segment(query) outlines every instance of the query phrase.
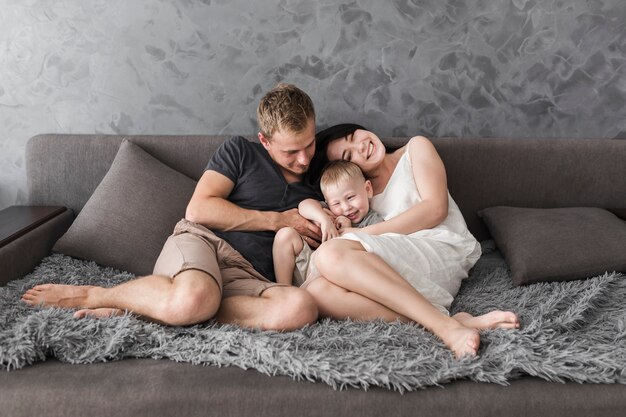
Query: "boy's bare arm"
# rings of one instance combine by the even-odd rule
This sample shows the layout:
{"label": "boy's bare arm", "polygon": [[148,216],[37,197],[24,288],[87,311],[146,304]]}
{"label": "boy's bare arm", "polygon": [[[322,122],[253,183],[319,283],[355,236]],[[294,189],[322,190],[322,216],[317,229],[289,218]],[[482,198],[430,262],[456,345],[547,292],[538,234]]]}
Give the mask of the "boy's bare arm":
{"label": "boy's bare arm", "polygon": [[318,223],[320,226],[322,234],[322,242],[338,236],[338,232],[333,220],[326,212],[319,201],[312,199],[306,199],[301,202],[298,207],[299,213],[305,218]]}
{"label": "boy's bare arm", "polygon": [[314,199],[306,199],[299,203],[298,209],[299,213],[304,217],[309,220],[321,223],[328,218],[330,218],[323,208],[320,202]]}
{"label": "boy's bare arm", "polygon": [[244,209],[227,200],[235,185],[229,178],[215,171],[207,170],[201,178],[187,207],[186,214],[186,219],[213,229],[225,231],[262,231],[267,230],[276,231],[283,227],[292,227],[302,235],[315,239],[319,239],[321,235],[320,229],[317,225],[301,216],[296,208],[282,212],[252,210]]}

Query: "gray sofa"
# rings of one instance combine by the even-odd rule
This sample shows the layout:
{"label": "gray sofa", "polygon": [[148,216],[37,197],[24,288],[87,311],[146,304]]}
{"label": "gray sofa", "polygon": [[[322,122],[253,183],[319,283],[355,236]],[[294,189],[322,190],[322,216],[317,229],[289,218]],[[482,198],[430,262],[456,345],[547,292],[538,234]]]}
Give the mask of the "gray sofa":
{"label": "gray sofa", "polygon": [[[623,416],[626,409],[626,386],[617,384],[554,383],[531,377],[512,380],[509,386],[462,381],[402,394],[384,389],[336,391],[325,384],[298,381],[282,376],[267,376],[255,371],[229,367],[198,366],[166,360],[134,359],[87,365],[68,365],[51,358],[19,370],[0,372],[0,409],[5,416],[140,415],[238,416],[247,415],[356,415],[367,416],[390,415],[450,416],[469,415],[496,416]],[[453,139],[440,138],[433,141],[446,165],[450,192],[463,212],[470,229],[479,240],[490,239],[489,232],[476,213],[479,209],[499,205],[526,207],[624,207],[626,197],[626,140]],[[20,277],[34,268],[71,224],[107,172],[124,137],[105,135],[41,135],[30,139],[27,148],[29,200],[31,205],[64,206],[72,209],[57,216],[0,249],[0,259],[4,271],[2,284]],[[197,181],[211,154],[226,136],[134,136],[127,138],[167,165]],[[401,145],[407,138],[388,138],[386,144]]]}

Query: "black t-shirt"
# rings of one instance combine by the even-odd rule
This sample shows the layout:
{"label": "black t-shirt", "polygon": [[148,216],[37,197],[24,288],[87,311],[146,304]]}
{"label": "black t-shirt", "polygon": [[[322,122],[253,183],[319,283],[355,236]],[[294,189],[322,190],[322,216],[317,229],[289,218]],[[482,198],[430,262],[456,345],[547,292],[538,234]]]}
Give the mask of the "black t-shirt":
{"label": "black t-shirt", "polygon": [[[287,183],[279,168],[260,143],[253,143],[242,137],[232,137],[221,145],[208,163],[206,170],[213,170],[231,179],[236,184],[227,199],[243,209],[280,212],[294,208],[303,200],[309,198],[320,199],[320,194],[315,190],[302,182],[292,183]],[[227,232],[212,230],[215,234],[224,239],[243,255],[262,275],[275,282],[272,254],[272,246],[275,233],[270,231],[254,232]]]}

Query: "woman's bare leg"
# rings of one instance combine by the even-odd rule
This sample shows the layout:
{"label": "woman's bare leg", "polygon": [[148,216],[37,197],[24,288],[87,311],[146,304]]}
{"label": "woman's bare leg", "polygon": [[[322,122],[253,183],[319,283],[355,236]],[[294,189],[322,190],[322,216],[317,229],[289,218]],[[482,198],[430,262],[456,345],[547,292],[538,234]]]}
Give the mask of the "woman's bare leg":
{"label": "woman's bare leg", "polygon": [[350,318],[350,319],[367,321],[381,319],[390,322],[399,320],[405,322],[411,321],[409,319],[375,301],[356,293],[347,290],[334,284],[323,277],[320,277],[311,282],[306,289],[314,298],[318,307],[320,316],[327,317],[339,320]]}
{"label": "woman's bare leg", "polygon": [[452,317],[464,326],[474,328],[478,330],[493,329],[499,328],[508,329],[515,329],[520,328],[519,320],[516,314],[512,312],[496,310],[479,316],[472,316],[471,314],[464,312],[457,313]]}
{"label": "woman's bare leg", "polygon": [[[384,261],[376,255],[366,252],[359,242],[340,239],[336,239],[324,243],[318,250],[316,257],[316,263],[321,275],[334,284],[347,290],[359,294],[376,302],[422,325],[437,336],[459,357],[476,354],[480,340],[478,330],[467,327],[458,321],[443,314],[418,292]],[[336,307],[328,306],[332,311]]]}

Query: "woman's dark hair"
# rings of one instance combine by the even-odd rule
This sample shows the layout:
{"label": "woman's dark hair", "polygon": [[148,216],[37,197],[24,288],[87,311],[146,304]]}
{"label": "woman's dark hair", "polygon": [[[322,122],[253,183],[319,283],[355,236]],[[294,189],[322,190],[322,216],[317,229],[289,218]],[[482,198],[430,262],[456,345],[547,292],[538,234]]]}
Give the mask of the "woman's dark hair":
{"label": "woman's dark hair", "polygon": [[316,149],[315,154],[310,164],[307,174],[307,183],[312,186],[319,188],[319,182],[322,171],[329,161],[326,155],[328,144],[333,141],[351,134],[358,129],[367,130],[366,128],[357,124],[337,124],[321,131],[316,134]]}

